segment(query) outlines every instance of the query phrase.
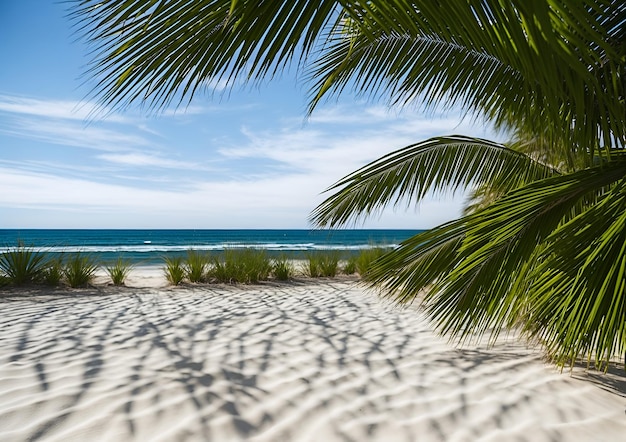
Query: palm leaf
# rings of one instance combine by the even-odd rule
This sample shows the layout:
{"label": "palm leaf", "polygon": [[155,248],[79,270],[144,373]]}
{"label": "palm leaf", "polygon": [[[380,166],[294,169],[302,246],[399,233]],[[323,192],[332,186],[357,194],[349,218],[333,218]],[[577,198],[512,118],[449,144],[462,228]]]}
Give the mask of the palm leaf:
{"label": "palm leaf", "polygon": [[600,202],[558,229],[546,240],[549,245],[538,257],[539,264],[529,276],[528,289],[530,294],[528,301],[531,306],[525,317],[525,330],[546,342],[551,355],[559,362],[573,361],[580,353],[594,355],[596,367],[626,350],[626,189],[626,180],[622,179]]}
{"label": "palm leaf", "polygon": [[412,303],[421,291],[429,288],[432,284],[446,276],[459,260],[458,251],[465,234],[465,220],[455,220],[407,239],[400,244],[397,248],[388,252],[372,263],[368,272],[367,284],[374,288],[380,289],[384,296],[391,297],[401,303]]}
{"label": "palm leaf", "polygon": [[369,164],[344,178],[326,191],[336,191],[316,208],[311,215],[312,222],[320,226],[335,226],[343,224],[362,215],[368,215],[389,204],[398,204],[402,201],[417,202],[430,192],[442,192],[489,182],[513,188],[520,184],[546,177],[558,173],[554,169],[544,166],[525,155],[512,150],[501,144],[481,139],[462,136],[449,136],[429,139],[391,153]]}
{"label": "palm leaf", "polygon": [[[609,185],[626,175],[626,162],[619,162],[563,176],[557,176],[534,182],[512,192],[483,210],[410,238],[375,262],[370,270],[368,282],[399,302],[412,302],[425,289],[424,306],[441,331],[462,341],[490,332],[495,339],[500,330],[522,324],[531,336],[540,337],[549,350],[563,361],[565,356],[572,358],[580,351],[589,351],[591,347],[580,344],[580,324],[598,325],[598,321],[583,320],[576,323],[579,328],[567,329],[567,323],[554,323],[554,318],[572,309],[554,293],[563,293],[567,281],[578,288],[580,293],[560,296],[569,301],[585,299],[581,291],[593,273],[598,288],[606,285],[606,272],[596,271],[600,263],[611,262],[610,269],[620,268],[621,236],[615,243],[616,259],[607,261],[596,258],[604,252],[597,244],[614,244],[598,233],[605,227],[601,222],[588,235],[593,244],[581,243],[576,237],[564,242],[566,236],[586,225],[585,231],[589,231],[589,220],[598,215],[601,207],[606,206],[618,211],[619,207],[609,206],[607,195],[621,195],[621,203],[626,204],[621,188]],[[614,292],[608,302],[604,296],[604,311],[609,310],[613,323],[601,323],[603,336],[608,336],[611,328],[623,327],[624,307],[620,292]],[[577,275],[580,269],[554,270],[555,262],[567,269],[572,253],[562,253],[571,247],[578,258],[596,264],[589,275]],[[576,215],[580,202],[587,194],[611,188],[601,201],[586,212]],[[562,343],[564,334],[579,339],[574,346]],[[613,339],[601,354],[618,348]],[[587,252],[597,249],[599,253],[590,259]],[[608,286],[618,290],[622,283]],[[615,220],[607,212],[604,219]],[[621,330],[617,339],[624,343]],[[563,280],[557,280],[555,274],[560,275]]]}
{"label": "palm leaf", "polygon": [[[553,139],[575,140],[588,153],[600,148],[596,143],[599,133],[605,146],[624,145],[624,127],[612,115],[620,115],[624,108],[613,98],[625,96],[620,65],[612,65],[606,61],[624,58],[623,32],[620,25],[626,18],[626,7],[607,2],[585,5],[573,2],[540,2],[528,7],[527,2],[481,2],[477,5],[463,1],[443,6],[429,2],[391,2],[385,5],[373,2],[367,10],[344,26],[333,30],[309,73],[313,80],[312,107],[327,93],[340,93],[348,85],[362,94],[389,97],[390,104],[405,104],[422,99],[428,108],[438,104],[448,108],[454,106],[486,114],[498,125],[507,125],[512,119],[528,133],[554,132]],[[603,94],[588,94],[586,91],[603,90]],[[458,22],[462,26],[449,26]]]}
{"label": "palm leaf", "polygon": [[438,280],[425,299],[427,309],[442,331],[463,339],[475,332],[484,333],[493,326],[494,337],[502,327],[509,327],[518,323],[526,308],[533,312],[533,303],[527,300],[528,286],[525,282],[528,274],[535,274],[534,265],[544,261],[547,253],[561,256],[559,243],[547,240],[573,217],[581,200],[588,194],[607,187],[611,183],[622,179],[626,171],[626,163],[621,162],[562,176],[558,176],[535,182],[514,191],[484,209],[464,218],[464,239],[458,250],[453,267],[442,279]]}
{"label": "palm leaf", "polygon": [[74,18],[79,24],[79,29],[93,45],[95,57],[89,74],[98,79],[93,93],[100,95],[100,102],[105,105],[127,105],[138,100],[154,108],[161,108],[175,101],[189,101],[199,90],[223,81],[232,86],[238,80],[260,79],[272,75],[293,59],[304,59],[330,21],[338,19],[340,2],[325,0],[313,2],[302,0],[288,1],[173,0],[166,2],[132,0],[121,2],[102,2],[98,0],[76,1]]}

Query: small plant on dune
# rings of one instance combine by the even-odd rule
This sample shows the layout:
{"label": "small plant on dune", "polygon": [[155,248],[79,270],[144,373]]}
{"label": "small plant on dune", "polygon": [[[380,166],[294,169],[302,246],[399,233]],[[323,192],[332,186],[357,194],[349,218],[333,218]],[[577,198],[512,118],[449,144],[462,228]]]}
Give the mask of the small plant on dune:
{"label": "small plant on dune", "polygon": [[208,273],[208,277],[216,282],[229,283],[234,282],[231,277],[233,273],[232,269],[228,268],[228,262],[224,258],[217,256],[213,256],[211,259],[211,264],[212,266]]}
{"label": "small plant on dune", "polygon": [[272,272],[274,276],[277,280],[284,281],[288,281],[293,275],[294,271],[293,264],[288,260],[286,256],[282,255],[272,261]]}
{"label": "small plant on dune", "polygon": [[306,255],[306,260],[303,264],[302,271],[306,276],[315,278],[321,276],[321,271],[320,267],[318,254],[311,253]]}
{"label": "small plant on dune", "polygon": [[357,256],[352,255],[354,256],[350,256],[344,265],[342,269],[342,272],[347,275],[352,275],[357,272],[356,271],[356,266]]}
{"label": "small plant on dune", "polygon": [[58,257],[50,260],[47,262],[42,271],[41,279],[46,285],[53,286],[58,286],[63,278],[64,268],[62,258]]}
{"label": "small plant on dune", "polygon": [[324,252],[311,253],[307,255],[307,260],[305,264],[304,271],[305,275],[312,277],[335,277],[339,269],[340,253],[332,251],[328,251]]}
{"label": "small plant on dune", "polygon": [[222,256],[214,257],[213,262],[213,267],[210,274],[217,282],[235,283],[235,282],[248,284],[268,279],[272,269],[272,264],[264,250],[250,249],[235,250],[231,249],[224,251]]}
{"label": "small plant on dune", "polygon": [[67,284],[71,287],[82,287],[88,285],[94,278],[98,265],[94,259],[89,255],[82,254],[79,252],[70,257],[65,264],[63,272]]}
{"label": "small plant on dune", "polygon": [[383,255],[390,250],[380,247],[372,247],[374,248],[365,249],[360,252],[356,259],[356,270],[361,277],[362,278],[368,280],[368,273],[370,268],[375,261]]}
{"label": "small plant on dune", "polygon": [[239,255],[242,266],[245,272],[244,273],[245,276],[242,282],[247,283],[255,283],[263,280],[267,280],[272,270],[272,266],[271,261],[267,255],[265,250],[245,249]]}
{"label": "small plant on dune", "polygon": [[172,257],[168,256],[164,258],[165,262],[165,266],[164,271],[166,278],[171,285],[178,285],[184,280],[185,276],[185,271],[182,258],[178,256]]}
{"label": "small plant on dune", "polygon": [[185,269],[185,274],[189,281],[193,283],[205,282],[207,278],[207,270],[210,262],[209,258],[206,254],[192,250],[188,250],[186,260],[184,265]]}
{"label": "small plant on dune", "polygon": [[20,285],[34,282],[40,279],[45,263],[45,254],[40,252],[35,251],[32,247],[25,246],[23,243],[19,242],[17,246],[4,252],[0,256],[0,270],[10,283],[16,285]]}
{"label": "small plant on dune", "polygon": [[129,261],[122,258],[118,257],[117,261],[112,265],[106,266],[106,271],[112,281],[114,285],[119,286],[124,285],[125,281],[133,266]]}

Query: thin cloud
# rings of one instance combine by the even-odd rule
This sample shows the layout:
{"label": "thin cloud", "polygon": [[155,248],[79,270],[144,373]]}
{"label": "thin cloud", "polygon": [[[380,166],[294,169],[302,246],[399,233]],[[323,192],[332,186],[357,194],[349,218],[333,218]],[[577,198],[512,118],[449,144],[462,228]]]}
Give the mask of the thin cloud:
{"label": "thin cloud", "polygon": [[[337,130],[332,123],[326,123],[326,117],[303,126],[282,127],[273,130],[255,131],[245,127],[240,130],[246,138],[245,142],[219,148],[218,153],[226,158],[237,159],[267,159],[283,165],[282,171],[290,171],[294,173],[313,173],[329,177],[326,187],[345,175],[390,152],[434,136],[449,135],[456,133],[480,136],[490,136],[490,131],[472,125],[458,116],[453,116],[443,119],[433,119],[406,112],[399,118],[388,118],[381,114],[378,106],[352,110],[350,118],[363,124]],[[327,115],[344,114],[343,110],[331,109],[323,112]]]}
{"label": "thin cloud", "polygon": [[212,108],[204,107],[196,105],[190,105],[178,108],[170,108],[166,109],[159,113],[159,117],[183,117],[191,115],[205,114],[205,113],[217,111],[218,110],[216,107]]}
{"label": "thin cloud", "polygon": [[184,161],[180,161],[144,153],[134,152],[129,153],[109,154],[98,155],[98,158],[105,161],[125,166],[142,167],[153,167],[170,169],[193,170],[202,170],[206,171],[213,170],[205,165]]}
{"label": "thin cloud", "polygon": [[[73,100],[47,100],[9,95],[0,95],[0,111],[9,114],[19,114],[35,116],[54,119],[87,121],[90,117],[94,107],[93,103]],[[128,121],[120,115],[113,114],[107,119],[111,122],[118,122],[123,123]]]}
{"label": "thin cloud", "polygon": [[16,118],[5,124],[5,128],[0,128],[0,132],[17,137],[35,140],[58,145],[84,148],[112,152],[127,149],[131,147],[150,146],[154,144],[143,136],[97,126],[93,124],[87,126],[73,121],[63,121],[57,122],[48,120]]}
{"label": "thin cloud", "polygon": [[382,106],[370,106],[360,107],[341,105],[328,108],[324,108],[314,111],[307,121],[308,123],[331,124],[335,125],[358,124],[368,124],[386,122],[392,120],[396,120],[400,117],[395,113]]}

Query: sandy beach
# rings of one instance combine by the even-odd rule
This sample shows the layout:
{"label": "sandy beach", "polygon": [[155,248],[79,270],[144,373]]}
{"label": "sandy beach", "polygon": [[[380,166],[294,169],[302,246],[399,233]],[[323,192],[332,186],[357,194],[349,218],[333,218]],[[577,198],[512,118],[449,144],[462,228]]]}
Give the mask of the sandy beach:
{"label": "sandy beach", "polygon": [[490,349],[485,344],[456,347],[434,333],[427,319],[414,308],[400,309],[358,286],[353,280],[340,279],[246,286],[199,286],[167,287],[159,269],[135,270],[124,289],[101,285],[88,289],[5,291],[0,298],[0,441],[509,441],[626,441],[626,377],[617,368],[604,375],[578,367],[562,372],[543,361],[538,349],[530,349],[513,337],[504,338]]}

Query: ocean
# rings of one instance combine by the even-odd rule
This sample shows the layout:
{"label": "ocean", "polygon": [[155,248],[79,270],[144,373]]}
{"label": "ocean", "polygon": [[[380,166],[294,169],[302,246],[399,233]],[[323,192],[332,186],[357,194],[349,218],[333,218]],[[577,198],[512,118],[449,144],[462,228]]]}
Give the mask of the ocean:
{"label": "ocean", "polygon": [[73,253],[78,252],[89,254],[101,262],[113,262],[120,256],[136,265],[149,265],[162,264],[164,256],[183,255],[190,249],[214,253],[218,253],[226,249],[243,248],[265,249],[272,256],[283,254],[294,259],[305,257],[307,253],[325,250],[333,250],[341,253],[346,257],[363,249],[374,247],[395,247],[403,240],[424,230],[376,230],[354,229],[322,230],[97,230],[56,230],[6,229],[0,231],[0,249],[7,250],[21,244],[49,254]]}

